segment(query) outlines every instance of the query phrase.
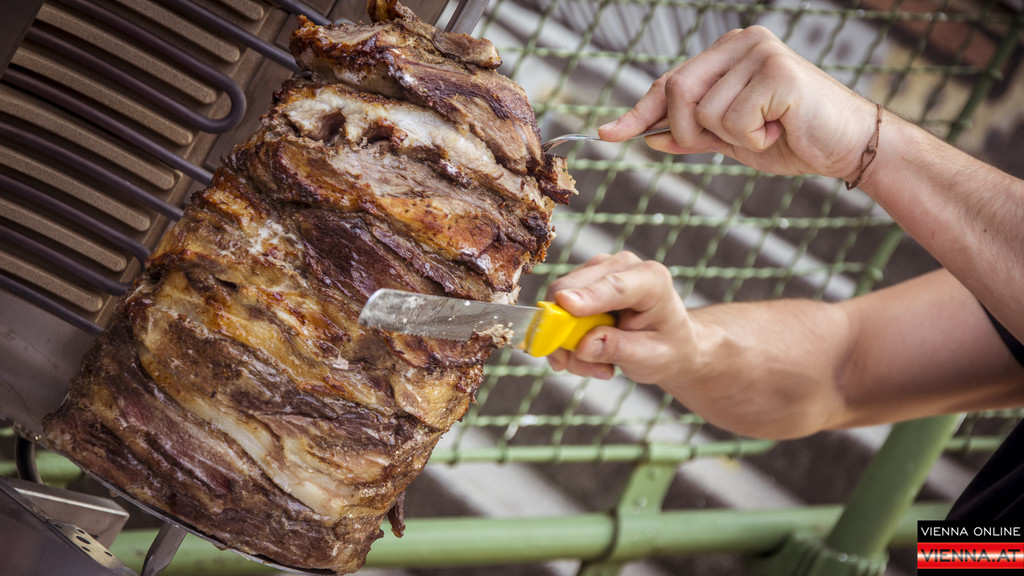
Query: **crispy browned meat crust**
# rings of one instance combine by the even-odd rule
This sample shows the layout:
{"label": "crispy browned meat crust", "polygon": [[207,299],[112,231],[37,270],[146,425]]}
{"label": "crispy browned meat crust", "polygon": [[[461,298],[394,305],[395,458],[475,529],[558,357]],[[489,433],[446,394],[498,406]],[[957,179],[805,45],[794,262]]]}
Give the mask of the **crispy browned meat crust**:
{"label": "crispy browned meat crust", "polygon": [[[360,568],[387,515],[395,532],[402,532],[401,503],[405,488],[420,473],[440,435],[464,414],[481,379],[482,365],[494,345],[488,337],[461,344],[362,328],[355,319],[369,294],[382,287],[500,302],[514,302],[521,275],[542,259],[551,239],[550,215],[554,204],[575,192],[562,160],[540,154],[535,121],[521,89],[492,70],[500,62],[490,42],[436,31],[398,4],[370,2],[375,23],[321,29],[304,22],[292,41],[298,61],[317,72],[312,79],[294,79],[280,89],[259,130],[227,158],[210,187],[192,196],[182,218],[164,236],[131,290],[120,302],[111,325],[95,343],[61,408],[45,420],[47,444],[138,500],[235,549],[290,567],[350,572]],[[362,74],[380,80],[385,89],[349,80]]]}
{"label": "crispy browned meat crust", "polygon": [[319,80],[340,83],[361,91],[407,100],[434,110],[458,126],[464,126],[486,143],[499,163],[516,173],[533,175],[541,192],[559,202],[566,202],[574,192],[574,185],[566,171],[565,158],[543,154],[534,113],[522,88],[494,70],[501,63],[490,42],[438,31],[425,25],[399,5],[395,10],[375,13],[399,15],[396,19],[379,21],[369,27],[344,25],[317,27],[307,22],[292,36],[291,49],[298,62]]}

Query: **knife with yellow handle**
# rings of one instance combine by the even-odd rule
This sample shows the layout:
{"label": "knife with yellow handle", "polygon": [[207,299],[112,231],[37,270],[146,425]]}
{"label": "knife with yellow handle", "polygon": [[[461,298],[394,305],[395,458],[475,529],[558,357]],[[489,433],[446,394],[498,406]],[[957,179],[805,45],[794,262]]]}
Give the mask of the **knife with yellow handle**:
{"label": "knife with yellow handle", "polygon": [[586,333],[597,326],[615,326],[615,317],[609,313],[582,317],[574,316],[553,302],[538,302],[536,307],[501,304],[415,293],[382,288],[371,295],[360,314],[359,323],[365,326],[427,337],[464,341],[477,337],[490,337],[499,345],[513,345],[534,356],[545,356],[560,348],[573,350]]}

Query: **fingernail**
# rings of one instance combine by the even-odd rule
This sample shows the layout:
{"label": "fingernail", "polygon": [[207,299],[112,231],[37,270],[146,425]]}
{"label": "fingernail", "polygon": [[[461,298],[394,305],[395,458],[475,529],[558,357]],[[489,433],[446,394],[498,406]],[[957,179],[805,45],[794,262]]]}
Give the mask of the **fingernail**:
{"label": "fingernail", "polygon": [[559,292],[564,299],[570,300],[574,302],[582,302],[582,296],[578,290],[574,289],[566,289]]}
{"label": "fingernail", "polygon": [[600,131],[614,127],[618,122],[618,120],[614,120],[601,126],[598,130]]}
{"label": "fingernail", "polygon": [[586,346],[585,354],[581,356],[588,361],[600,361],[601,356],[605,347],[605,338],[602,337],[598,338],[593,338]]}
{"label": "fingernail", "polygon": [[568,361],[568,353],[565,351],[560,349],[547,356],[547,360],[551,369],[557,372],[567,369]]}

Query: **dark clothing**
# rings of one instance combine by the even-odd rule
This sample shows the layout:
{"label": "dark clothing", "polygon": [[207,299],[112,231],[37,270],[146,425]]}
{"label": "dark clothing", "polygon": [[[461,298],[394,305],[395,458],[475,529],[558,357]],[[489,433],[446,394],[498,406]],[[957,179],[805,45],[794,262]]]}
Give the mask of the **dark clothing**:
{"label": "dark clothing", "polygon": [[1024,366],[1024,344],[1018,340],[1000,323],[986,310],[986,313],[994,326],[997,332],[1015,358]]}
{"label": "dark clothing", "polygon": [[[972,522],[993,521],[1021,524],[1024,520],[1024,423],[1020,423],[1011,433],[978,473],[956,502],[948,515],[947,520]],[[997,331],[1016,359],[1024,366],[1024,345],[989,314]]]}
{"label": "dark clothing", "polygon": [[971,522],[994,521],[1020,524],[1024,522],[1024,424],[1019,424],[1011,433],[981,469],[955,503],[946,520]]}

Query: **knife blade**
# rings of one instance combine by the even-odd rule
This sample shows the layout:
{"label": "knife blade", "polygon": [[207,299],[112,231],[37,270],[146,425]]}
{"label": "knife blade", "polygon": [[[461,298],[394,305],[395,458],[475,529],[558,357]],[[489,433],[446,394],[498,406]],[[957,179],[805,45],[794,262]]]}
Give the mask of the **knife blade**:
{"label": "knife blade", "polygon": [[610,314],[575,317],[553,302],[538,302],[537,306],[518,306],[415,293],[389,289],[380,289],[373,293],[367,301],[358,319],[361,325],[426,337],[468,341],[476,335],[490,336],[499,345],[511,344],[534,356],[545,356],[560,348],[573,350],[583,336],[596,326],[615,326],[615,317]]}

